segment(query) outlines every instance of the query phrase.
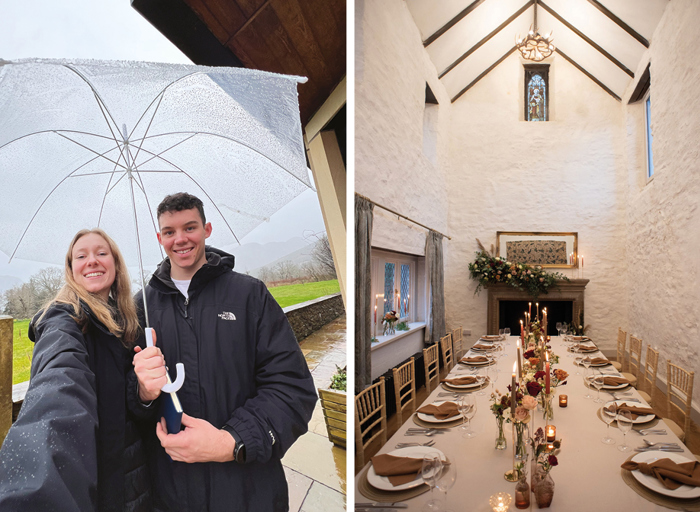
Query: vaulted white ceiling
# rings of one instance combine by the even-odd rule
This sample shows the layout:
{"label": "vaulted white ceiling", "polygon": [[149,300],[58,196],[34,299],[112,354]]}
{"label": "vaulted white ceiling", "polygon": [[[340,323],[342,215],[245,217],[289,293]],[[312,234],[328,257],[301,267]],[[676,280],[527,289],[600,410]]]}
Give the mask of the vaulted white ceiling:
{"label": "vaulted white ceiling", "polygon": [[516,35],[525,36],[533,22],[536,7],[538,32],[546,36],[551,30],[557,58],[564,58],[613,96],[619,100],[633,79],[658,23],[670,0],[405,0],[421,35],[424,46],[436,68],[440,79],[453,102],[515,50]]}

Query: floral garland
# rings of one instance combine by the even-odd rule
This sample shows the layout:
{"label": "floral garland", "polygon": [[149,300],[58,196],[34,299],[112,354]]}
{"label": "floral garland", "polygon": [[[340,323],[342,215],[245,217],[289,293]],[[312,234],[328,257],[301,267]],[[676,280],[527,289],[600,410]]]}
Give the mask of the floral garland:
{"label": "floral garland", "polygon": [[484,251],[476,251],[476,260],[468,266],[472,278],[479,282],[474,293],[478,293],[486,284],[504,283],[520,290],[527,291],[534,299],[541,293],[547,294],[550,288],[556,286],[558,280],[570,280],[561,273],[546,273],[541,266],[534,266],[509,262],[504,258],[498,256],[494,257]]}

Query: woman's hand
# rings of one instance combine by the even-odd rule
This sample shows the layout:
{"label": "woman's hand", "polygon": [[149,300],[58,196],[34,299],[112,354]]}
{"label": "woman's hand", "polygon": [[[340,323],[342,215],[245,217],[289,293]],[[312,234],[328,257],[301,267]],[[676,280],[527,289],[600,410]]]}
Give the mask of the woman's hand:
{"label": "woman's hand", "polygon": [[165,362],[161,350],[155,346],[157,337],[154,330],[154,346],[143,349],[137,346],[133,349],[136,353],[132,361],[138,381],[139,389],[139,396],[142,402],[149,402],[156,399],[160,395],[162,387],[167,383]]}

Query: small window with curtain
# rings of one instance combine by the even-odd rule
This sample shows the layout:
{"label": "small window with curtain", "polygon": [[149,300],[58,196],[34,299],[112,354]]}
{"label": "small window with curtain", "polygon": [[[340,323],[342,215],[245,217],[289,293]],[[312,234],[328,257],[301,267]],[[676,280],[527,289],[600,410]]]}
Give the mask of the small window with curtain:
{"label": "small window with curtain", "polygon": [[543,65],[524,65],[525,75],[525,95],[524,99],[525,107],[525,121],[549,121],[549,107],[548,107],[550,91],[549,92],[548,75],[549,65]]}

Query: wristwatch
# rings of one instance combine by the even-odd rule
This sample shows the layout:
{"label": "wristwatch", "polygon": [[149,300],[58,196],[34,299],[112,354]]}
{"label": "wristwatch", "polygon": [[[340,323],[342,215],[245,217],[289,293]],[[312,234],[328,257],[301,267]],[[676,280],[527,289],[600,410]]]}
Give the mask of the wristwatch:
{"label": "wristwatch", "polygon": [[235,444],[233,455],[236,462],[241,464],[245,463],[246,459],[246,452],[245,445],[236,431],[230,425],[226,424],[221,429],[225,430],[234,438]]}

